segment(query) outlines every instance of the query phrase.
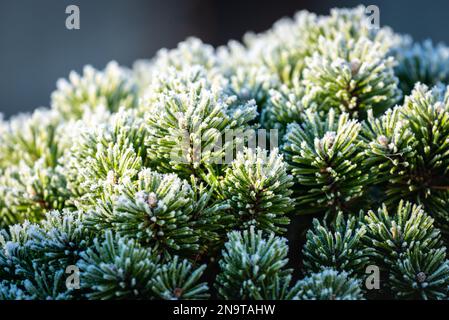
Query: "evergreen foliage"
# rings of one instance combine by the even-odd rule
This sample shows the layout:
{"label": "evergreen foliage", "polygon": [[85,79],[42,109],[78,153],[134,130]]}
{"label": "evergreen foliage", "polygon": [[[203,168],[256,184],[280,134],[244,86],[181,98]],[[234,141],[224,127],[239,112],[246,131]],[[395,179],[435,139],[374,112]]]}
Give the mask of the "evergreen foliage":
{"label": "evergreen foliage", "polygon": [[302,124],[294,123],[289,125],[285,140],[284,150],[287,160],[291,166],[291,171],[297,186],[295,190],[297,194],[297,201],[302,213],[313,212],[331,214],[342,211],[347,212],[351,210],[350,203],[363,195],[365,185],[368,179],[368,174],[362,166],[364,158],[361,139],[358,138],[361,126],[356,120],[350,120],[349,115],[345,113],[339,116],[331,109],[326,119],[322,120],[317,113],[306,112]]}
{"label": "evergreen foliage", "polygon": [[115,62],[110,62],[106,67],[104,71],[99,71],[90,66],[85,66],[82,75],[72,72],[69,77],[69,80],[63,79],[58,80],[57,85],[57,89],[52,93],[51,100],[52,108],[60,114],[66,119],[81,119],[84,113],[93,111],[98,108],[104,108],[112,112],[118,111],[120,107],[131,108],[135,107],[137,102],[136,89],[135,84],[130,76],[130,72],[121,67]]}
{"label": "evergreen foliage", "polygon": [[[267,32],[245,35],[243,42],[232,41],[217,49],[192,37],[172,49],[161,49],[152,60],[138,61],[131,71],[111,61],[103,71],[87,66],[80,75],[72,71],[67,80],[59,80],[49,107],[0,121],[0,300],[63,299],[246,299],[355,300],[375,297],[401,299],[448,299],[449,267],[446,252],[449,236],[449,89],[448,49],[444,44],[416,43],[409,37],[395,33],[388,28],[372,28],[363,6],[351,9],[333,9],[328,17],[300,11],[293,19],[281,19]],[[373,292],[366,286],[367,266],[379,267],[381,289]]]}
{"label": "evergreen foliage", "polygon": [[91,299],[144,299],[152,296],[152,281],[158,271],[158,257],[149,250],[141,247],[133,240],[114,236],[111,231],[107,231],[103,240],[99,239],[95,239],[92,247],[88,249],[82,254],[81,259],[78,264],[81,272],[81,286],[90,292],[86,296]]}
{"label": "evergreen foliage", "polygon": [[226,171],[224,179],[222,183],[223,195],[224,199],[229,199],[229,203],[235,216],[235,227],[245,229],[252,225],[263,230],[279,233],[285,232],[285,225],[289,225],[290,219],[284,215],[293,208],[293,200],[290,196],[292,192],[290,188],[293,184],[291,176],[287,174],[286,164],[282,161],[282,157],[275,148],[268,156],[267,151],[259,148],[255,150],[246,148],[243,152],[238,153],[236,158],[231,165]]}
{"label": "evergreen foliage", "polygon": [[366,239],[369,247],[374,249],[372,256],[373,261],[387,273],[392,293],[399,298],[426,299],[441,299],[446,297],[449,283],[449,275],[448,262],[446,258],[446,249],[441,242],[440,231],[433,226],[433,220],[418,206],[407,203],[400,202],[395,215],[390,214],[385,206],[379,209],[376,215],[372,210],[365,217],[367,232]]}
{"label": "evergreen foliage", "polygon": [[385,205],[377,210],[377,214],[373,211],[369,211],[365,217],[367,232],[366,238],[368,239],[371,248],[375,248],[374,257],[380,264],[390,268],[394,261],[399,258],[401,254],[410,248],[419,247],[430,249],[437,248],[440,244],[440,231],[433,226],[433,219],[426,214],[419,206],[401,202],[394,213],[390,213]]}
{"label": "evergreen foliage", "polygon": [[296,286],[299,290],[296,296],[296,299],[303,300],[362,300],[364,299],[362,291],[360,287],[359,281],[348,276],[347,272],[340,272],[330,269],[325,269],[318,273],[314,273],[298,282]]}
{"label": "evergreen foliage", "polygon": [[187,182],[180,179],[174,174],[160,174],[149,169],[145,169],[139,173],[138,178],[136,182],[129,181],[123,185],[123,189],[112,203],[113,209],[110,215],[105,209],[99,214],[94,213],[89,217],[94,227],[100,230],[111,225],[122,236],[132,237],[144,245],[155,246],[159,251],[178,252],[194,252],[199,249],[198,238],[191,227],[194,206],[193,199],[193,190]]}
{"label": "evergreen foliage", "polygon": [[224,246],[223,257],[219,263],[221,271],[217,277],[216,284],[218,291],[220,297],[226,299],[247,299],[251,300],[272,299],[276,300],[290,298],[294,296],[295,292],[290,292],[289,287],[292,270],[284,268],[288,261],[287,257],[288,247],[286,238],[276,237],[273,233],[266,237],[263,236],[261,231],[255,231],[254,226],[249,229],[242,232],[235,231],[228,234],[229,240]]}
{"label": "evergreen foliage", "polygon": [[98,127],[88,127],[81,129],[80,137],[71,148],[66,165],[67,170],[70,174],[69,181],[69,186],[75,194],[81,195],[76,200],[83,203],[91,204],[104,197],[106,192],[115,193],[121,183],[130,179],[135,179],[138,173],[145,163],[146,151],[143,142],[146,132],[142,122],[133,111],[126,111],[122,110],[109,118],[107,122]]}
{"label": "evergreen foliage", "polygon": [[367,110],[372,110],[377,116],[388,108],[394,106],[400,97],[400,92],[397,86],[397,80],[394,75],[393,66],[394,61],[392,57],[385,57],[380,44],[361,38],[357,40],[345,38],[343,35],[331,40],[321,37],[320,36],[317,51],[311,58],[306,59],[306,67],[303,74],[306,91],[305,101],[311,101],[326,111],[330,108],[350,113],[352,117],[364,117]]}
{"label": "evergreen foliage", "polygon": [[398,52],[398,58],[399,62],[395,70],[395,72],[399,80],[400,87],[405,94],[409,95],[417,82],[430,86],[434,86],[440,84],[449,83],[449,65],[447,61],[449,56],[449,48],[443,44],[434,45],[430,39],[421,43],[410,43],[402,50]]}
{"label": "evergreen foliage", "polygon": [[157,297],[167,300],[184,300],[191,299],[189,300],[205,299],[209,297],[208,290],[208,285],[205,283],[198,283],[204,270],[206,269],[206,265],[203,265],[195,269],[187,260],[179,261],[179,259],[176,255],[173,260],[163,265],[155,281],[153,289]]}
{"label": "evergreen foliage", "polygon": [[423,205],[426,210],[436,218],[439,224],[444,230],[448,217],[447,210],[444,205],[446,203],[448,180],[447,170],[449,133],[448,128],[448,114],[447,92],[445,88],[437,87],[430,89],[422,84],[417,84],[411,95],[406,97],[403,105],[387,113],[379,119],[370,118],[367,127],[368,147],[366,151],[368,155],[368,161],[378,173],[375,178],[386,183],[381,186],[384,191],[384,201],[388,203],[396,203],[402,199],[411,201]]}
{"label": "evergreen foliage", "polygon": [[66,286],[67,277],[66,270],[68,266],[73,265],[78,261],[81,255],[89,246],[92,239],[91,235],[85,228],[83,224],[83,213],[66,211],[62,212],[53,211],[46,214],[46,218],[39,224],[31,224],[27,221],[21,225],[10,226],[9,231],[3,230],[0,236],[0,277],[3,281],[2,288],[4,296],[13,299],[38,299],[43,300],[52,299],[73,299],[79,297],[79,292]]}
{"label": "evergreen foliage", "polygon": [[[154,102],[145,115],[145,119],[148,129],[148,134],[146,138],[147,153],[152,166],[161,172],[176,172],[182,177],[193,175],[206,181],[208,174],[216,175],[220,173],[221,165],[225,160],[225,155],[228,148],[235,149],[234,142],[245,130],[250,128],[249,122],[257,116],[256,106],[253,100],[240,104],[235,96],[229,96],[222,88],[211,85],[205,78],[197,75],[197,68],[188,69],[187,81],[179,86],[177,77],[166,78],[167,89],[155,94]],[[235,139],[226,139],[226,135],[237,135]]]}
{"label": "evergreen foliage", "polygon": [[370,259],[370,250],[365,246],[363,242],[366,231],[366,227],[358,221],[355,217],[351,217],[346,220],[340,212],[337,217],[334,226],[330,227],[323,225],[315,218],[313,222],[313,229],[308,230],[307,235],[307,240],[304,246],[303,252],[304,258],[304,266],[309,273],[320,272],[322,269],[331,268],[338,271],[345,271],[349,274],[354,274],[359,275],[364,274],[366,266]]}
{"label": "evergreen foliage", "polygon": [[13,118],[6,124],[0,138],[0,180],[0,204],[0,226],[5,226],[15,223],[22,222],[26,219],[34,221],[40,220],[48,210],[60,209],[70,206],[70,192],[67,188],[66,176],[61,167],[61,159],[67,146],[68,137],[64,132],[64,128],[61,124],[58,114],[49,110],[39,109],[30,115],[20,115]]}
{"label": "evergreen foliage", "polygon": [[300,83],[295,82],[291,88],[283,84],[279,89],[272,89],[270,92],[270,97],[265,109],[262,111],[261,121],[264,127],[270,129],[276,129],[280,131],[280,136],[285,135],[286,128],[289,123],[299,122],[303,121],[302,117],[306,109],[307,110],[316,110],[316,105],[308,105],[304,102],[305,88]]}
{"label": "evergreen foliage", "polygon": [[446,257],[446,248],[431,249],[415,247],[412,249],[408,249],[404,256],[397,260],[392,267],[392,273],[390,276],[392,290],[399,298],[416,299],[446,299],[448,293],[449,273],[449,266]]}

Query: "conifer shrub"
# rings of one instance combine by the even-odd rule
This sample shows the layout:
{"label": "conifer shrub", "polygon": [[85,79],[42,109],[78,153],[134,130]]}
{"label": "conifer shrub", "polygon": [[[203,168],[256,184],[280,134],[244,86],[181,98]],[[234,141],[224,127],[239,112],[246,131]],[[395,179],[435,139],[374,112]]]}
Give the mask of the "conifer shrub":
{"label": "conifer shrub", "polygon": [[449,89],[449,49],[445,44],[418,43],[385,27],[372,28],[362,7],[350,9],[333,9],[328,17],[301,11],[291,19],[281,19],[267,32],[246,34],[242,42],[232,41],[218,49],[191,37],[173,49],[161,49],[152,60],[137,62],[131,70],[112,61],[101,71],[87,65],[80,75],[72,71],[67,80],[59,80],[49,108],[0,120],[0,300],[61,299],[238,299],[351,300],[379,298],[388,299],[448,299],[449,265],[445,249],[449,242]]}

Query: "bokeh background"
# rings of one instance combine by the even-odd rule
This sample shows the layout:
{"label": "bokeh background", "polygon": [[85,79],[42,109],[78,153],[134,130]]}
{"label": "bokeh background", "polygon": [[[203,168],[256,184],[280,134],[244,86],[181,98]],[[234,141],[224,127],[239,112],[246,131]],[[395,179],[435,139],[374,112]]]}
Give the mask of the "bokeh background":
{"label": "bokeh background", "polygon": [[[71,70],[81,71],[83,65],[90,64],[97,68],[103,68],[108,61],[115,60],[126,66],[131,66],[134,60],[152,57],[161,47],[174,48],[178,42],[189,36],[200,37],[203,41],[217,46],[224,44],[231,39],[240,39],[246,31],[264,31],[282,16],[291,16],[298,10],[304,9],[326,15],[332,7],[352,7],[360,4],[380,6],[381,25],[388,25],[398,32],[411,34],[416,40],[431,38],[436,42],[449,42],[448,22],[449,0],[420,1],[416,0],[350,1],[306,0],[113,0],[0,0],[0,112],[7,117],[16,113],[29,111],[39,106],[48,106],[51,93],[58,78],[67,76]],[[81,13],[81,30],[66,30],[65,25],[66,16],[65,9],[70,4],[78,5]]]}

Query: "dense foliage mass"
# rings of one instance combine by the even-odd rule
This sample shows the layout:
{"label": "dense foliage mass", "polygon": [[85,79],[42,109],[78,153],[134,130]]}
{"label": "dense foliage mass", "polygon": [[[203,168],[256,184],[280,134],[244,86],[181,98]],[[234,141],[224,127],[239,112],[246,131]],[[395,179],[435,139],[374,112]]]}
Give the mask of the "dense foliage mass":
{"label": "dense foliage mass", "polygon": [[60,80],[51,97],[51,107],[0,121],[0,299],[337,299],[448,299],[449,265],[445,250],[449,240],[449,89],[449,48],[442,44],[414,43],[411,38],[371,25],[363,7],[333,10],[328,17],[300,11],[293,19],[282,19],[265,33],[245,35],[243,44],[235,41],[217,49],[191,38],[171,50],[162,50],[151,60],[137,62],[132,70],[111,62],[103,71],[86,66],[82,74],[71,73],[68,80]]}

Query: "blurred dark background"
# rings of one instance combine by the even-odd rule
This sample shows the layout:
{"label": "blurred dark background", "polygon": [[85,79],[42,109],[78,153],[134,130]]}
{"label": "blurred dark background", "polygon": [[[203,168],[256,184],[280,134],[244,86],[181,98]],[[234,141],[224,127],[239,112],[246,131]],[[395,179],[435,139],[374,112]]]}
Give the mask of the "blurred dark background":
{"label": "blurred dark background", "polygon": [[[59,0],[0,0],[0,112],[8,116],[19,112],[28,111],[40,106],[48,106],[50,94],[54,89],[56,80],[61,77],[66,77],[71,70],[80,71],[85,64],[91,64],[97,68],[103,68],[108,61],[115,60],[124,65],[131,66],[136,59],[149,58],[161,47],[171,48],[189,36],[198,36],[205,42],[215,45],[225,44],[229,39],[240,39],[246,31],[262,31],[270,27],[275,21],[284,16],[291,16],[298,10],[304,9],[326,15],[332,7],[352,7],[362,3],[366,5],[374,4],[380,7],[381,25],[388,25],[398,32],[411,34],[417,41],[428,38],[449,43],[448,23],[449,0],[418,1],[414,0],[376,1],[280,0],[265,1],[261,0]],[[65,25],[66,16],[65,9],[70,4],[78,5],[81,13],[81,30],[66,30]]]}

